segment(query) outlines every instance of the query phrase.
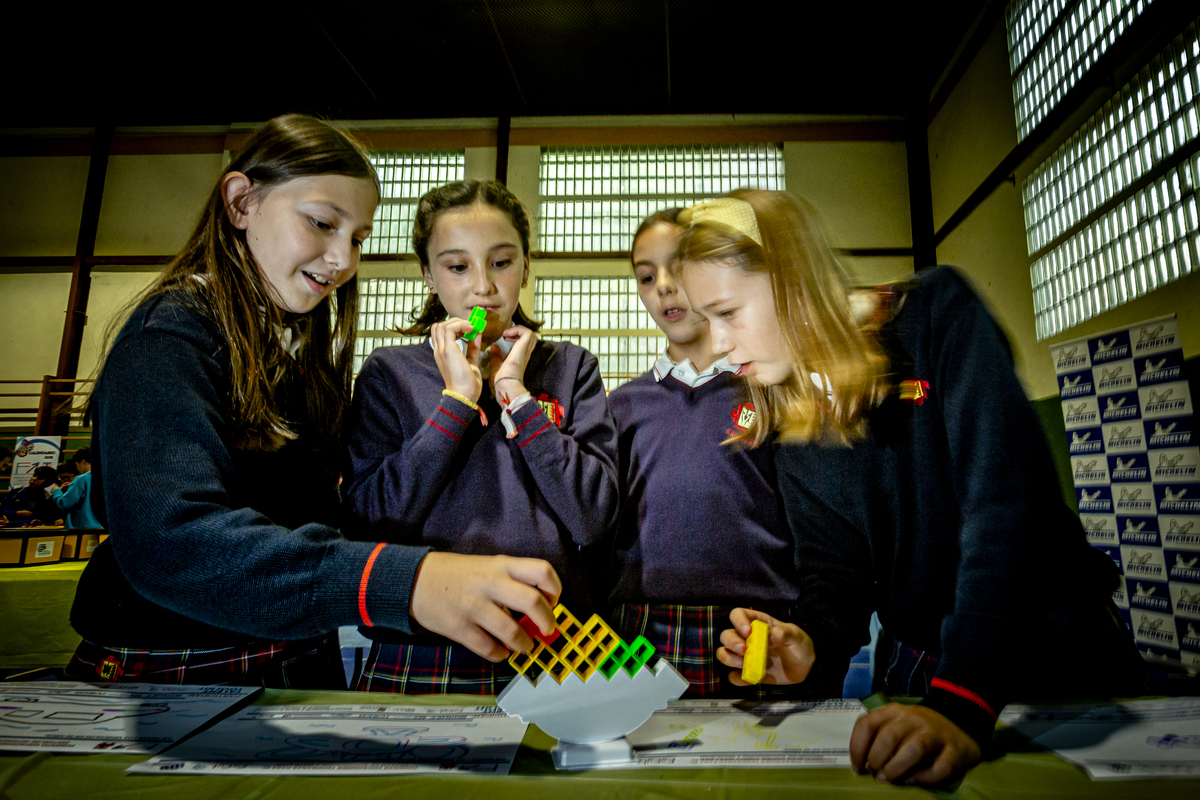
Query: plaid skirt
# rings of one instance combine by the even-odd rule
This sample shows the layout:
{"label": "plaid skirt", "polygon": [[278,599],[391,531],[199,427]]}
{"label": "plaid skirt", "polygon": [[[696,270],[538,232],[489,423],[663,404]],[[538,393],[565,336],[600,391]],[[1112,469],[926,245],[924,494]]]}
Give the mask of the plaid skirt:
{"label": "plaid skirt", "polygon": [[[611,611],[610,622],[615,632],[627,643],[642,634],[656,649],[655,656],[665,659],[690,683],[682,698],[732,698],[766,700],[796,700],[804,694],[802,686],[779,687],[771,685],[739,687],[729,682],[728,675],[731,670],[716,660],[715,653],[720,644],[720,632],[731,627],[729,616],[734,606],[696,606],[653,604],[622,604]],[[790,609],[783,606],[762,609],[778,619],[790,619]]]}
{"label": "plaid skirt", "polygon": [[497,695],[517,673],[507,662],[492,663],[461,645],[400,644],[374,641],[364,662],[363,668],[353,688],[358,691],[412,694],[446,694]]}
{"label": "plaid skirt", "polygon": [[210,649],[151,650],[101,646],[85,640],[81,642],[64,672],[64,678],[89,682],[131,682],[188,685],[222,685],[261,686],[273,688],[323,689],[339,690],[345,688],[345,677],[339,654],[336,634],[313,639],[283,642],[252,641],[242,645]]}

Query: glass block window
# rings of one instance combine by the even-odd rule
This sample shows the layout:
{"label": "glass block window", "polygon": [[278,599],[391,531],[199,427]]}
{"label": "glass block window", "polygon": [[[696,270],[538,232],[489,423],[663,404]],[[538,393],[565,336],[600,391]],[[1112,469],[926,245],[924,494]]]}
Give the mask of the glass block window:
{"label": "glass block window", "polygon": [[375,150],[368,154],[378,173],[382,186],[382,195],[375,214],[373,232],[363,245],[363,254],[402,254],[411,252],[411,229],[418,199],[430,189],[465,177],[465,150]]}
{"label": "glass block window", "polygon": [[1130,301],[1195,270],[1200,263],[1200,220],[1197,208],[1197,177],[1200,172],[1200,153],[1094,221],[1034,262],[1031,268],[1038,339],[1046,339],[1111,308]]}
{"label": "glass block window", "polygon": [[1038,257],[1031,268],[1038,339],[1047,338],[1189,273],[1200,263],[1197,242],[1196,178],[1200,167],[1200,125],[1197,90],[1200,85],[1200,40],[1195,22],[1026,179],[1022,187],[1029,253]]}
{"label": "glass block window", "polygon": [[360,291],[358,315],[358,338],[356,343],[353,373],[357,374],[366,358],[376,347],[411,344],[421,341],[422,337],[405,337],[398,334],[397,329],[411,325],[413,311],[419,313],[429,292],[421,278],[380,278],[360,280]]}
{"label": "glass block window", "polygon": [[684,206],[740,188],[786,189],[782,144],[765,143],[637,147],[544,147],[541,152],[539,186],[538,250],[547,253],[608,253],[629,251],[633,232],[646,216],[669,206]]}
{"label": "glass block window", "polygon": [[635,280],[632,275],[626,277],[540,277],[536,279],[534,317],[543,321],[546,331],[642,330],[657,331],[657,326],[641,304],[637,294]]}
{"label": "glass block window", "polygon": [[1007,7],[1006,16],[1018,141],[1023,140],[1044,118],[1145,9],[1153,0],[1015,0]]}
{"label": "glass block window", "polygon": [[665,349],[667,341],[664,336],[651,334],[626,336],[596,335],[592,336],[547,334],[542,337],[550,341],[568,341],[585,348],[596,355],[605,389],[610,392],[626,382],[648,371]]}

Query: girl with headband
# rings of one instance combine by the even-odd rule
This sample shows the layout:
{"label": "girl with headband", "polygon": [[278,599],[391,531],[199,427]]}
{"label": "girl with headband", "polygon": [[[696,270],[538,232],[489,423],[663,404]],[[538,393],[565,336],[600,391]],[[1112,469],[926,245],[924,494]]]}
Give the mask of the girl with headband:
{"label": "girl with headband", "polygon": [[623,500],[615,546],[609,620],[627,642],[642,634],[689,682],[687,697],[744,695],[750,692],[730,685],[715,657],[719,633],[733,607],[749,604],[786,620],[798,591],[793,543],[776,490],[773,448],[726,447],[721,443],[750,426],[755,409],[729,361],[713,351],[708,321],[694,310],[670,268],[681,228],[676,220],[681,209],[667,209],[645,219],[634,236],[631,257],[640,301],[665,335],[666,349],[649,371],[614,390],[608,397],[617,428]]}
{"label": "girl with headband", "polygon": [[[709,320],[714,346],[748,377],[757,413],[754,426],[734,439],[758,445],[777,439],[780,489],[797,546],[800,588],[797,626],[748,609],[734,610],[717,658],[738,670],[753,618],[770,624],[767,683],[815,682],[845,673],[849,659],[868,639],[868,619],[875,610],[883,623],[875,689],[894,696],[923,696],[920,706],[887,705],[860,718],[850,742],[852,767],[873,772],[879,781],[939,782],[979,760],[1002,707],[1011,699],[1134,696],[1147,692],[1146,670],[1110,602],[1118,577],[1110,559],[1088,545],[1079,520],[1064,504],[1040,424],[1020,385],[1007,340],[967,281],[951,267],[929,268],[894,286],[854,293],[808,205],[783,192],[740,191],[685,211],[676,264],[691,304]],[[1058,674],[1029,659],[1031,639],[1080,669]]]}

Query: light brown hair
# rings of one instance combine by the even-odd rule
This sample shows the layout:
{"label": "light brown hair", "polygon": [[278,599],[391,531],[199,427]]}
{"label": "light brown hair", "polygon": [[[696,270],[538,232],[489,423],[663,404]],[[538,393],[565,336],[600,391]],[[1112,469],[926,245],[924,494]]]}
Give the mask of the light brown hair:
{"label": "light brown hair", "polygon": [[[424,272],[429,270],[428,248],[438,216],[446,210],[482,203],[497,209],[506,214],[518,235],[522,251],[522,261],[529,253],[530,227],[529,216],[520,201],[504,184],[494,180],[473,179],[449,183],[426,192],[419,201],[412,229],[413,247]],[[421,310],[412,312],[413,325],[398,330],[405,335],[416,336],[428,335],[433,324],[446,320],[448,313],[435,292],[430,292]],[[538,332],[542,324],[528,315],[518,302],[512,322]]]}
{"label": "light brown hair", "polygon": [[224,176],[237,171],[251,179],[250,195],[267,191],[295,178],[331,174],[372,180],[379,195],[379,179],[363,148],[347,135],[319,119],[295,114],[276,117],[256,129],[233,157],[210,194],[196,226],[180,254],[164,268],[153,285],[130,303],[131,310],[152,296],[170,292],[177,295],[214,323],[226,340],[231,364],[230,411],[237,447],[272,450],[297,437],[294,420],[283,419],[275,393],[287,371],[291,357],[284,351],[277,333],[286,323],[303,342],[295,358],[304,376],[305,419],[318,447],[337,447],[351,388],[358,292],[357,276],[348,281],[309,314],[288,314],[274,302],[271,287],[261,273],[246,242],[245,232],[235,227],[228,214],[222,188]]}
{"label": "light brown hair", "polygon": [[[748,202],[754,210],[762,240],[762,246],[728,227],[698,223],[682,230],[673,264],[676,270],[685,269],[688,262],[720,261],[749,272],[766,272],[770,277],[777,317],[794,372],[784,383],[767,387],[750,380],[750,395],[757,413],[753,426],[733,439],[761,444],[772,431],[784,442],[810,442],[830,433],[844,442],[865,436],[866,414],[883,400],[890,389],[887,357],[874,332],[857,324],[852,317],[849,300],[850,278],[833,253],[813,206],[785,192],[738,190],[728,196]],[[830,392],[816,385],[810,375],[825,376]]]}

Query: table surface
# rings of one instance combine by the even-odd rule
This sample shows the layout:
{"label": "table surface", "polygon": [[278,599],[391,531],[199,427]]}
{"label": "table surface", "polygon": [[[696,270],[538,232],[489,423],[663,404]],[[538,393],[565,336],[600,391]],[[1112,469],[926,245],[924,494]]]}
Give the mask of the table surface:
{"label": "table surface", "polygon": [[[968,772],[962,780],[934,790],[882,785],[869,776],[856,776],[847,769],[711,769],[555,771],[548,752],[555,741],[531,724],[508,777],[484,776],[474,774],[322,777],[316,776],[128,775],[125,768],[150,756],[104,754],[86,755],[0,753],[0,796],[14,800],[69,797],[182,800],[241,798],[259,800],[327,800],[331,797],[351,796],[356,800],[454,796],[454,800],[526,800],[535,796],[576,800],[636,798],[744,798],[754,800],[776,797],[944,797],[977,800],[1061,798],[1152,798],[1158,800],[1200,797],[1200,779],[1092,782],[1081,769],[1031,745],[1016,732],[999,730],[993,743],[994,754]],[[479,697],[413,697],[345,692],[313,692],[268,689],[254,701],[257,705],[315,704],[481,705],[487,700]],[[883,701],[876,696],[867,701],[872,705]]]}
{"label": "table surface", "polygon": [[69,615],[79,578],[87,561],[50,564],[30,567],[0,569],[0,614],[4,615],[0,628],[0,668],[65,666],[81,639],[70,626]]}

